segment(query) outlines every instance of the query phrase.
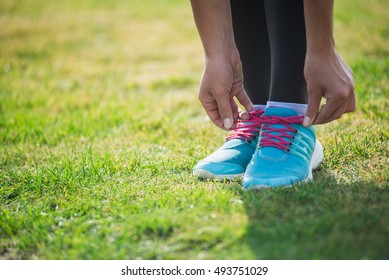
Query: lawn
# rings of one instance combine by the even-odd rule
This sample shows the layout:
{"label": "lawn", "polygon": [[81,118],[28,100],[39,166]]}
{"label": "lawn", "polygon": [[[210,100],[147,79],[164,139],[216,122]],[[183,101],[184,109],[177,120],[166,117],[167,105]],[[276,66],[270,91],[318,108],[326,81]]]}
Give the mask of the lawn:
{"label": "lawn", "polygon": [[271,189],[258,192],[242,191],[240,182],[199,181],[191,176],[192,168],[198,161],[221,145],[226,134],[211,124],[197,99],[197,89],[203,65],[202,49],[193,22],[189,2],[177,0],[119,1],[87,0],[33,1],[1,0],[0,5],[0,259],[389,259],[389,3],[385,0],[337,0],[335,11],[335,31],[337,48],[354,70],[358,103],[356,112],[330,124],[318,127],[318,137],[325,148],[325,160],[314,181],[290,188]]}

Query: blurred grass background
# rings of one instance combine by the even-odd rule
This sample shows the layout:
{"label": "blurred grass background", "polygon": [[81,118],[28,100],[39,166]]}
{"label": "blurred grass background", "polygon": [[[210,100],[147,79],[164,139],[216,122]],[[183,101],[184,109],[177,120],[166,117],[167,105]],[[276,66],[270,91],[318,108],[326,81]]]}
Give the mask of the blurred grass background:
{"label": "blurred grass background", "polygon": [[242,192],[239,182],[217,182],[197,181],[190,174],[195,163],[221,145],[225,134],[211,124],[197,99],[197,89],[203,65],[202,49],[193,22],[189,2],[176,0],[133,0],[33,1],[1,0],[0,8],[0,258],[7,259],[333,259],[387,259],[389,255],[389,91],[389,3],[385,0],[337,0],[335,10],[335,36],[338,50],[354,70],[358,103],[356,112],[330,124],[318,127],[318,137],[325,147],[325,160],[321,169],[315,173],[316,180],[291,189],[266,190],[261,192]]}

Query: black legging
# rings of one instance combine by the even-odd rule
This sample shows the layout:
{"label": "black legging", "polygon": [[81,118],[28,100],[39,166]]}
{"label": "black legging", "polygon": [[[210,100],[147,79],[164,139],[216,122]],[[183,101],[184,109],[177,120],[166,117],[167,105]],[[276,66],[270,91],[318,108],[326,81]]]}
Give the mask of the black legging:
{"label": "black legging", "polygon": [[236,43],[242,60],[244,77],[244,85],[247,92],[254,104],[265,104],[268,100],[281,102],[306,103],[307,99],[307,92],[305,79],[303,73],[306,50],[306,40],[303,4],[303,0],[230,0],[232,9],[233,25]]}

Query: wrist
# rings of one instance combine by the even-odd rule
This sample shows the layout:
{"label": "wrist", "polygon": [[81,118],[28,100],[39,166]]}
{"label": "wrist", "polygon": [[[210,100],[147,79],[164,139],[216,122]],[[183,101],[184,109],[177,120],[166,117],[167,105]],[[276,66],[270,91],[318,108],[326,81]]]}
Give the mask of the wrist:
{"label": "wrist", "polygon": [[324,40],[325,39],[313,41],[307,41],[307,48],[306,53],[307,51],[307,56],[310,55],[329,56],[333,55],[335,52],[335,46],[334,41],[331,37],[330,39]]}
{"label": "wrist", "polygon": [[233,63],[240,60],[240,56],[236,46],[232,46],[234,47],[223,48],[218,50],[219,51],[214,50],[210,51],[205,51],[205,62],[212,61],[218,60],[216,61],[224,60]]}
{"label": "wrist", "polygon": [[228,57],[232,55],[236,52],[237,52],[237,48],[235,44],[234,40],[229,40],[225,39],[227,40],[216,40],[212,42],[208,42],[203,44],[204,51],[205,57],[211,59],[217,57]]}

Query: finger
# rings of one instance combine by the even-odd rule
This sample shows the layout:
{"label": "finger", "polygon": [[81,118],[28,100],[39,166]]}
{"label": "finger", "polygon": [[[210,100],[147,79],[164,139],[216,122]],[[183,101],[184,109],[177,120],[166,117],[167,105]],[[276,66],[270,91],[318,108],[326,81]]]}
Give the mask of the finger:
{"label": "finger", "polygon": [[239,115],[239,108],[234,98],[231,98],[230,100],[230,104],[233,114],[233,119],[234,121],[238,119]]}
{"label": "finger", "polygon": [[223,120],[224,128],[228,130],[232,127],[233,123],[233,115],[231,106],[229,98],[226,98],[226,95],[218,94],[220,95],[216,95],[216,100],[218,107],[221,119]]}
{"label": "finger", "polygon": [[224,125],[220,115],[218,106],[216,101],[214,98],[210,99],[199,97],[201,104],[202,102],[203,107],[205,110],[211,121],[218,127],[222,129],[224,129]]}
{"label": "finger", "polygon": [[231,98],[230,100],[230,104],[233,114],[233,123],[230,129],[232,129],[236,128],[237,121],[239,117],[239,108],[234,98]]}
{"label": "finger", "polygon": [[303,126],[307,127],[313,124],[317,116],[319,109],[322,96],[322,94],[320,91],[316,91],[312,89],[308,91],[308,105],[306,113],[303,122]]}
{"label": "finger", "polygon": [[246,109],[245,111],[240,112],[239,119],[245,121],[249,120],[250,119],[250,115],[248,111],[247,113]]}
{"label": "finger", "polygon": [[354,109],[355,107],[355,96],[351,95],[350,95],[349,99],[345,102],[340,104],[340,105],[332,115],[328,117],[328,119],[324,122],[327,123],[337,119],[341,118],[343,114],[350,112],[348,109],[350,106],[350,101],[352,105],[353,101],[354,103]]}
{"label": "finger", "polygon": [[335,91],[330,91],[326,92],[326,96],[329,96],[333,98],[328,98],[326,103],[321,109],[319,113],[315,122],[317,124],[323,124],[329,122],[335,118],[339,118],[343,114],[345,110],[350,97],[350,88],[343,87],[338,89]]}
{"label": "finger", "polygon": [[240,104],[244,107],[246,111],[251,112],[253,109],[253,105],[251,101],[243,87],[242,87],[240,91],[235,95]]}
{"label": "finger", "polygon": [[336,54],[338,57],[344,70],[344,71],[347,75],[349,79],[349,96],[346,101],[347,105],[344,113],[347,113],[355,111],[356,107],[356,101],[354,89],[354,83],[353,72],[351,68],[350,67],[340,55],[340,54],[336,52]]}
{"label": "finger", "polygon": [[[338,118],[336,114],[336,113],[339,109],[339,113],[341,111],[342,103],[337,103],[330,100],[327,100],[327,103],[321,107],[321,108],[314,123],[315,124],[324,124],[329,122],[335,119],[335,117]],[[340,117],[342,114],[341,112],[341,114]]]}
{"label": "finger", "polygon": [[345,109],[347,105],[346,103],[342,104],[329,116],[329,117],[320,124],[322,124],[330,122],[337,119],[341,118],[344,113],[345,113]]}
{"label": "finger", "polygon": [[355,111],[356,107],[356,100],[354,90],[354,85],[351,90],[351,93],[347,101],[347,105],[345,109],[345,113],[347,113]]}
{"label": "finger", "polygon": [[349,113],[355,111],[356,107],[356,99],[354,94],[353,92],[349,99],[347,103],[346,110],[345,108],[345,113]]}
{"label": "finger", "polygon": [[211,110],[213,111],[206,111],[209,117],[214,124],[218,127],[225,130],[224,125],[219,113],[219,110],[214,110],[216,111]]}

